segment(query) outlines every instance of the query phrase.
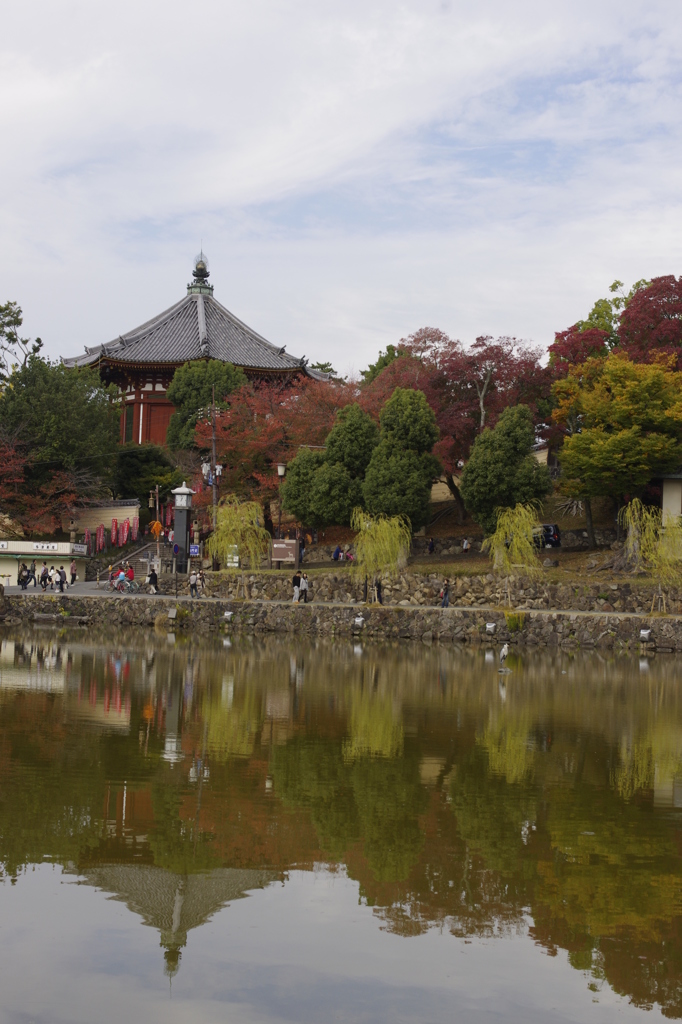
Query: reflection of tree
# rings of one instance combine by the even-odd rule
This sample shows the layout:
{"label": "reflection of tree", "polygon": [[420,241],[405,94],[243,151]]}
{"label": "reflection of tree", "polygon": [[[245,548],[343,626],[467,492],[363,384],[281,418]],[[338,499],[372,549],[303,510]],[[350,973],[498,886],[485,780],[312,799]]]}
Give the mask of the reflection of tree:
{"label": "reflection of tree", "polygon": [[425,841],[418,817],[426,803],[426,795],[420,784],[417,761],[413,758],[388,759],[365,758],[355,761],[351,770],[353,789],[365,855],[375,878],[381,881],[397,881],[407,878]]}
{"label": "reflection of tree", "polygon": [[629,743],[625,741],[620,744],[619,761],[612,773],[612,781],[620,795],[630,800],[636,793],[654,788],[657,779],[671,780],[682,773],[682,734],[677,723],[657,717],[647,723],[646,730]]}
{"label": "reflection of tree", "polygon": [[175,781],[162,776],[155,780],[151,789],[154,823],[149,839],[149,844],[154,855],[154,863],[158,866],[182,874],[204,870],[217,865],[218,859],[211,845],[212,837],[210,833],[201,829],[196,819],[188,820],[180,816],[181,792]]}
{"label": "reflection of tree", "polygon": [[240,693],[240,699],[229,706],[223,703],[221,694],[214,692],[207,695],[202,708],[202,717],[207,726],[207,748],[211,755],[219,760],[232,756],[248,756],[252,754],[255,742],[262,726],[262,697],[260,691],[251,686]]}
{"label": "reflection of tree", "polygon": [[295,807],[306,807],[309,811],[322,847],[332,859],[341,859],[347,847],[359,837],[358,814],[348,765],[344,762],[340,743],[317,738],[313,739],[296,738],[284,746],[273,748],[271,769],[276,791],[285,804]]}
{"label": "reflection of tree", "polygon": [[380,881],[406,878],[423,844],[423,836],[417,818],[427,799],[419,783],[418,764],[414,759],[360,758],[350,763],[343,755],[340,743],[321,740],[309,741],[296,739],[273,751],[272,772],[277,792],[287,804],[308,807],[322,846],[334,858],[341,858],[355,840],[362,840],[365,855],[374,877]]}
{"label": "reflection of tree", "polygon": [[354,690],[352,695],[349,727],[350,737],[344,745],[344,756],[349,759],[370,755],[378,755],[389,758],[397,757],[402,753],[403,741],[403,731],[402,720],[396,716],[391,697],[373,694],[371,692]]}
{"label": "reflection of tree", "polygon": [[501,715],[493,722],[487,724],[482,736],[481,743],[488,754],[490,771],[505,778],[511,784],[523,782],[526,777],[532,774],[534,762],[534,751],[529,743],[530,721],[525,714],[520,720]]}
{"label": "reflection of tree", "polygon": [[[518,661],[502,698],[496,666],[489,672],[473,650],[384,646],[355,655],[350,645],[295,647],[307,670],[294,699],[289,700],[289,646],[246,641],[230,650],[158,650],[141,675],[138,655],[116,660],[130,667],[129,726],[106,733],[98,710],[105,689],[121,685],[106,649],[70,667],[71,688],[62,693],[0,691],[0,861],[11,875],[46,856],[90,876],[112,865],[147,865],[155,870],[138,878],[149,889],[156,871],[171,875],[161,929],[170,973],[175,970],[186,931],[183,921],[193,883],[205,870],[255,870],[283,878],[288,867],[342,860],[384,927],[406,937],[436,926],[461,936],[491,936],[527,929],[550,953],[562,949],[592,987],[607,983],[641,1007],[659,1002],[667,1016],[682,1016],[682,821],[674,804],[682,757],[682,696],[673,659],[653,662],[643,678],[636,660],[538,654]],[[162,758],[170,704],[177,715],[178,760],[171,764]],[[269,704],[289,717],[281,728],[262,728]],[[142,906],[130,878],[109,887]],[[196,667],[190,681],[185,670],[189,656]],[[168,700],[173,686],[181,696],[180,704]]]}

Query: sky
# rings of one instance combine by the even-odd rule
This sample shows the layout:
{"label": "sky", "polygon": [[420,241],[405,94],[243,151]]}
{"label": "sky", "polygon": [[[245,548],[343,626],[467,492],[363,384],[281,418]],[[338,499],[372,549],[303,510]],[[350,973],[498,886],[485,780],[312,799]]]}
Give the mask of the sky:
{"label": "sky", "polygon": [[310,361],[330,361],[340,373],[358,373],[386,346],[424,326],[437,327],[468,345],[480,334],[512,335],[546,349],[555,334],[585,315],[612,282],[680,273],[682,210],[682,18],[676,0],[574,0],[551,4],[529,0],[295,0],[206,0],[194,5],[168,0],[117,0],[117,4],[26,0],[3,7],[0,62],[0,303],[15,299],[24,311],[24,334],[42,337],[49,357],[73,355],[131,329],[183,297],[196,253],[204,246],[217,299],[269,340]]}

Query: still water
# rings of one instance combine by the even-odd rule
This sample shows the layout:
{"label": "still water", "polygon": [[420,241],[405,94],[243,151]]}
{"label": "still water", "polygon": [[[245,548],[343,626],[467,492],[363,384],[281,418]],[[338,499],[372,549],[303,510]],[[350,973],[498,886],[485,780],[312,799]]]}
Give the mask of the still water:
{"label": "still water", "polygon": [[156,637],[51,639],[48,633],[3,640],[0,655],[0,1023],[149,1022],[439,1022],[632,1021],[682,1017],[682,670],[677,659],[530,653],[508,659],[509,672],[501,675],[493,652],[402,646],[235,641],[181,646]]}

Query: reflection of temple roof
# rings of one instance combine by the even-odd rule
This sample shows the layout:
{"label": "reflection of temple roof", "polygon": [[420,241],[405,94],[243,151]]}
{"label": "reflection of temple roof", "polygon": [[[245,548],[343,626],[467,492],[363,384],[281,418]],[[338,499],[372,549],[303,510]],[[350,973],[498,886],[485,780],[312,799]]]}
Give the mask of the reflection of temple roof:
{"label": "reflection of temple roof", "polygon": [[218,869],[200,874],[180,875],[155,866],[113,863],[89,868],[82,874],[83,882],[112,894],[110,898],[125,903],[129,910],[141,916],[144,923],[158,930],[170,973],[176,973],[180,947],[185,946],[188,931],[203,924],[230,901],[245,897],[249,890],[261,888],[273,880],[273,874],[265,871],[242,869]]}

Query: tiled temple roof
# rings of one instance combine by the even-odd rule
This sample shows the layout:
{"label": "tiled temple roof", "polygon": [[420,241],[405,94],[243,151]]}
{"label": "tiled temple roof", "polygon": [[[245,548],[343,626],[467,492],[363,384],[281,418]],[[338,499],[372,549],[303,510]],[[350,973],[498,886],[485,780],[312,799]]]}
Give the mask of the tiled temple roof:
{"label": "tiled temple roof", "polygon": [[64,364],[73,367],[98,364],[102,362],[135,364],[178,365],[190,360],[207,358],[230,362],[245,369],[291,373],[298,370],[315,379],[324,380],[328,376],[308,367],[305,358],[297,358],[285,352],[285,348],[273,345],[241,321],[214,298],[212,286],[206,282],[207,273],[199,279],[195,269],[195,281],[188,286],[187,295],[179,302],[145,323],[108,343],[94,347],[86,347],[84,355],[63,359]]}

